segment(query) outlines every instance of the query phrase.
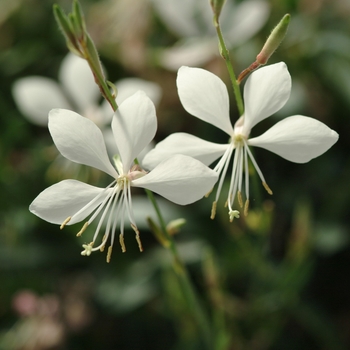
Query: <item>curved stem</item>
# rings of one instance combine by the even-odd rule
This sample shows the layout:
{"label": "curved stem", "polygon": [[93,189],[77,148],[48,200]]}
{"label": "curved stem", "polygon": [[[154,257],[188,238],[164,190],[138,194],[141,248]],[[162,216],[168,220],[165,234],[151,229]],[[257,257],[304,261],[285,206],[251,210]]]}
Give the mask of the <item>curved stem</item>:
{"label": "curved stem", "polygon": [[214,15],[214,25],[218,36],[220,47],[220,53],[223,58],[225,61],[228,71],[234,92],[234,93],[236,100],[238,109],[240,116],[242,116],[244,112],[244,108],[243,101],[240,89],[234,71],[230,58],[229,50],[227,49],[222,33],[218,18]]}
{"label": "curved stem", "polygon": [[211,330],[208,317],[199,302],[197,294],[191,281],[186,267],[180,257],[174,238],[167,232],[165,221],[162,215],[159,207],[153,194],[150,190],[144,189],[156,212],[160,225],[162,231],[169,243],[167,247],[173,258],[173,268],[178,278],[185,297],[188,305],[193,314],[198,326],[200,334],[208,349],[212,349]]}

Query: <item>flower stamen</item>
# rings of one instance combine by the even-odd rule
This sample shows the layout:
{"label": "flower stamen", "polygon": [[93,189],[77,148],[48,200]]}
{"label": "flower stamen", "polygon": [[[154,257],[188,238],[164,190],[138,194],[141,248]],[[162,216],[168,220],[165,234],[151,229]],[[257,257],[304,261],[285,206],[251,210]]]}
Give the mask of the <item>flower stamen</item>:
{"label": "flower stamen", "polygon": [[262,182],[263,187],[265,188],[268,193],[268,194],[272,195],[273,193],[271,189],[269,187],[266,182]]}
{"label": "flower stamen", "polygon": [[246,199],[244,207],[244,216],[247,216],[248,215],[249,207],[250,202],[249,199]]}
{"label": "flower stamen", "polygon": [[106,258],[106,262],[109,263],[111,259],[112,249],[112,245],[108,247],[107,257]]}
{"label": "flower stamen", "polygon": [[243,208],[243,203],[241,191],[239,191],[238,190],[237,195],[238,202],[241,208]]}
{"label": "flower stamen", "polygon": [[107,242],[108,235],[105,234],[103,237],[102,241],[102,245],[100,247],[100,252],[103,252],[105,248],[106,240]]}
{"label": "flower stamen", "polygon": [[119,242],[121,246],[122,252],[125,253],[126,251],[126,249],[124,241],[124,234],[122,233],[120,233],[119,238]]}
{"label": "flower stamen", "polygon": [[80,237],[84,231],[85,231],[89,224],[88,220],[87,222],[85,222],[82,228],[76,235],[78,237]]}
{"label": "flower stamen", "polygon": [[211,214],[210,218],[213,220],[215,218],[217,205],[217,201],[214,201],[212,205]]}
{"label": "flower stamen", "polygon": [[70,221],[72,217],[70,216],[68,217],[67,217],[61,225],[60,227],[61,231],[65,226]]}
{"label": "flower stamen", "polygon": [[138,244],[138,245],[140,252],[144,252],[143,251],[142,243],[140,238],[139,231],[136,226],[136,225],[131,224],[132,229],[133,229],[136,234],[136,236],[135,237]]}

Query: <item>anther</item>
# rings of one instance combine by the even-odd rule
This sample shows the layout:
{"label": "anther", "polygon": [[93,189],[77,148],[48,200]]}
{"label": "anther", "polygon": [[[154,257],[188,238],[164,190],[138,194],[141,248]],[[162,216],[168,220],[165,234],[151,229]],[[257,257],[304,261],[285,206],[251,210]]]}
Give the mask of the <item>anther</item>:
{"label": "anther", "polygon": [[210,218],[213,220],[214,219],[216,214],[217,203],[215,200],[212,205],[211,214]]}
{"label": "anther", "polygon": [[103,244],[100,248],[100,252],[103,252],[105,248],[106,238],[107,238],[106,235],[106,233],[103,237],[102,242]]}
{"label": "anther", "polygon": [[238,190],[237,195],[238,202],[241,208],[243,208],[243,204],[242,195],[240,191],[239,192]]}
{"label": "anther", "polygon": [[244,216],[247,216],[248,215],[249,205],[250,203],[248,198],[245,202],[244,209]]}
{"label": "anther", "polygon": [[109,246],[108,249],[106,260],[107,263],[109,263],[111,259],[112,250],[112,246]]}
{"label": "anther", "polygon": [[269,187],[266,182],[262,182],[263,185],[265,189],[268,193],[268,194],[272,195],[273,193],[271,189]]}
{"label": "anther", "polygon": [[71,219],[73,217],[70,216],[68,217],[67,217],[61,225],[60,227],[61,231],[65,226]]}
{"label": "anther", "polygon": [[123,253],[126,252],[126,246],[125,248],[124,238],[123,234],[120,234],[119,236],[119,240],[122,250]]}
{"label": "anther", "polygon": [[213,190],[213,187],[206,195],[205,193],[205,196],[207,199]]}
{"label": "anther", "polygon": [[77,237],[81,236],[84,231],[85,231],[89,224],[88,222],[85,222],[82,228],[76,235]]}
{"label": "anther", "polygon": [[139,232],[136,226],[132,224],[131,225],[132,228],[136,234],[135,237],[138,244],[138,245],[140,252],[143,252],[143,249],[140,237]]}

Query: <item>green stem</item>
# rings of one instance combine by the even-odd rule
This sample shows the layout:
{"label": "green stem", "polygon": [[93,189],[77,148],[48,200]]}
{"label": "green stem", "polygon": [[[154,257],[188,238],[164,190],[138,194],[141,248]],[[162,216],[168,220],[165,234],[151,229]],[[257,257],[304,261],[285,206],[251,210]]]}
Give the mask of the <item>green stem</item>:
{"label": "green stem", "polygon": [[244,112],[244,108],[243,101],[240,89],[234,71],[230,58],[229,50],[227,49],[222,33],[218,18],[214,15],[214,24],[218,37],[220,45],[220,53],[223,58],[225,61],[228,71],[234,92],[234,93],[236,100],[238,109],[240,116],[242,116]]}
{"label": "green stem", "polygon": [[96,67],[96,60],[93,59],[89,53],[89,51],[85,43],[81,43],[83,48],[83,52],[86,60],[87,61],[94,76],[95,81],[99,88],[102,95],[109,103],[114,111],[118,110],[118,106],[112,94],[104,76],[103,75],[102,70],[100,67]]}
{"label": "green stem", "polygon": [[150,190],[145,189],[146,193],[156,212],[162,231],[169,243],[167,247],[173,258],[173,264],[174,270],[178,278],[188,305],[188,306],[194,315],[196,321],[202,338],[208,349],[212,349],[211,330],[208,318],[199,302],[197,294],[190,279],[186,268],[181,259],[173,237],[168,232],[166,228],[166,224],[162,215],[159,207],[153,194]]}

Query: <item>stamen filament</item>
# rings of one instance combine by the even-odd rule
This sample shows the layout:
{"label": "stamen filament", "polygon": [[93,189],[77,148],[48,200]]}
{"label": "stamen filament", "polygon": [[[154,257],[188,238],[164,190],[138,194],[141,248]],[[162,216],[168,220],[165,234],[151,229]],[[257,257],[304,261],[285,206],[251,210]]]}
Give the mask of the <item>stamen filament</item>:
{"label": "stamen filament", "polygon": [[[73,218],[80,214],[94,204],[104,195],[106,191],[116,183],[116,180],[115,180],[110,184],[102,191],[95,197],[82,208],[71,217]],[[91,219],[90,218],[89,223],[91,223]]]}
{"label": "stamen filament", "polygon": [[[215,201],[216,202],[218,201],[221,191],[223,185],[224,179],[226,175],[228,167],[232,153],[234,149],[234,148],[231,143],[229,149],[228,147],[229,151],[227,154],[226,159],[224,166],[224,167],[220,176],[220,179],[219,184],[217,190]],[[226,152],[225,153],[226,155]]]}
{"label": "stamen filament", "polygon": [[260,178],[263,183],[266,183],[265,179],[262,173],[253,156],[253,155],[250,150],[248,145],[247,145],[245,141],[244,140],[246,147],[247,151],[252,162]]}
{"label": "stamen filament", "polygon": [[247,200],[249,201],[249,173],[248,160],[247,147],[248,147],[245,142],[244,145],[244,153],[245,171],[245,195]]}
{"label": "stamen filament", "polygon": [[237,168],[237,164],[239,160],[241,147],[237,147],[234,157],[232,171],[228,196],[228,204],[230,212],[232,210],[232,206],[235,198],[237,188],[238,180],[237,173],[238,169]]}

